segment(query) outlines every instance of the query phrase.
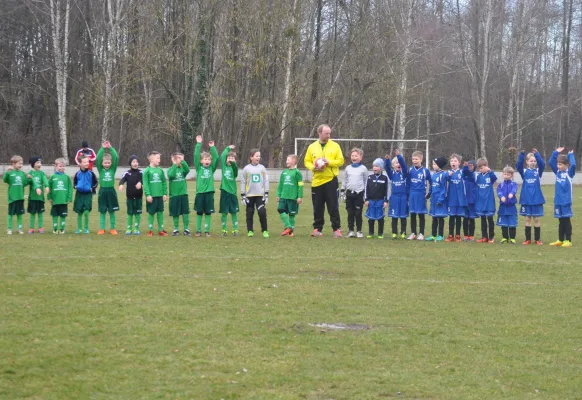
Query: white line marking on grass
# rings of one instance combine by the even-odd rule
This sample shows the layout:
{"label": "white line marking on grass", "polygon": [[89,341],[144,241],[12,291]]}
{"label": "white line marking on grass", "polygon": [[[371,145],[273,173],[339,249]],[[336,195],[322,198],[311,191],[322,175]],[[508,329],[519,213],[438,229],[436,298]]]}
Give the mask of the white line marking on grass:
{"label": "white line marking on grass", "polygon": [[376,282],[397,283],[419,283],[449,285],[520,286],[540,286],[563,287],[581,287],[582,283],[560,282],[537,282],[533,281],[525,282],[499,281],[475,281],[453,280],[419,279],[405,279],[346,277],[340,278],[317,276],[271,275],[267,276],[212,275],[200,274],[123,274],[79,273],[60,272],[56,273],[0,273],[0,276],[15,277],[53,277],[86,278],[156,278],[189,279],[243,280],[252,281],[269,279],[322,281],[345,281],[368,282],[372,281]]}

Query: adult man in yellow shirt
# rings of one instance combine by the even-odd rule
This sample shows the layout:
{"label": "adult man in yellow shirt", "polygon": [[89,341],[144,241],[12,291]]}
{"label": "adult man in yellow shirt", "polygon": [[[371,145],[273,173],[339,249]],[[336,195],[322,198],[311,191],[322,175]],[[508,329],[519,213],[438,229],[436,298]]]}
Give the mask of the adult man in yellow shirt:
{"label": "adult man in yellow shirt", "polygon": [[[313,172],[312,187],[312,200],[314,212],[314,220],[312,237],[318,237],[323,235],[324,216],[326,204],[331,221],[333,233],[336,238],[342,237],[340,228],[341,224],[339,210],[339,202],[338,181],[339,169],[344,163],[344,158],[340,146],[335,142],[330,139],[331,135],[331,128],[327,125],[320,125],[317,130],[319,139],[310,145],[307,150],[304,160],[305,167],[309,170]],[[314,164],[320,157],[324,163],[321,168],[316,168]]]}

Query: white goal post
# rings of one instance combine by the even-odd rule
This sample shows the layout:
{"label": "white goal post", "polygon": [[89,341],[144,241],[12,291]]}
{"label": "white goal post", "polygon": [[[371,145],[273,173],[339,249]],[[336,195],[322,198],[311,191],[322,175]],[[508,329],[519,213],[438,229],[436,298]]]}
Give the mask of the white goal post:
{"label": "white goal post", "polygon": [[[402,142],[408,142],[425,143],[425,152],[424,156],[425,162],[425,166],[430,169],[429,160],[430,160],[429,153],[429,140],[423,139],[407,139],[403,140],[393,139],[361,139],[355,138],[351,139],[339,138],[334,138],[333,141],[339,142],[343,141],[350,142],[388,142],[386,143],[395,142],[397,143]],[[296,155],[299,155],[298,152],[299,151],[298,144],[299,141],[308,141],[312,142],[318,139],[315,138],[294,138],[294,151]]]}

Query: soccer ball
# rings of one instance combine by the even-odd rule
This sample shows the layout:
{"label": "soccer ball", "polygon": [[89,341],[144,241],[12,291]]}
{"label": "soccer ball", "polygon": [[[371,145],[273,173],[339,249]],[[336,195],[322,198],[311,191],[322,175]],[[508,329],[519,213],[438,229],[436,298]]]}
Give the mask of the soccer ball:
{"label": "soccer ball", "polygon": [[315,170],[321,170],[325,168],[326,164],[323,158],[317,158],[314,163]]}

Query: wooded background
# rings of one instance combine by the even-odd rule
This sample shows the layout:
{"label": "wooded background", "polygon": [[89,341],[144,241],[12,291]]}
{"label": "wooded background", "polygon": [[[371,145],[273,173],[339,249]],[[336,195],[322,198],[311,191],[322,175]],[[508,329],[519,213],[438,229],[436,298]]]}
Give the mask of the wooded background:
{"label": "wooded background", "polygon": [[[430,139],[432,156],[459,152],[467,158],[486,155],[494,167],[513,160],[517,149],[536,147],[547,157],[557,144],[576,149],[579,155],[582,129],[582,58],[581,1],[565,0],[41,0],[0,0],[0,161],[6,162],[12,154],[41,154],[48,163],[63,155],[71,157],[85,138],[96,149],[102,140],[109,139],[124,158],[134,153],[142,157],[154,149],[163,152],[163,164],[169,164],[169,153],[181,149],[191,162],[196,134],[216,141],[219,149],[232,143],[238,146],[244,164],[249,148],[260,147],[267,167],[280,166],[285,155],[293,151],[293,137],[316,136],[315,127],[321,123],[331,124],[334,138]],[[365,148],[371,160],[391,147],[375,145]]]}

